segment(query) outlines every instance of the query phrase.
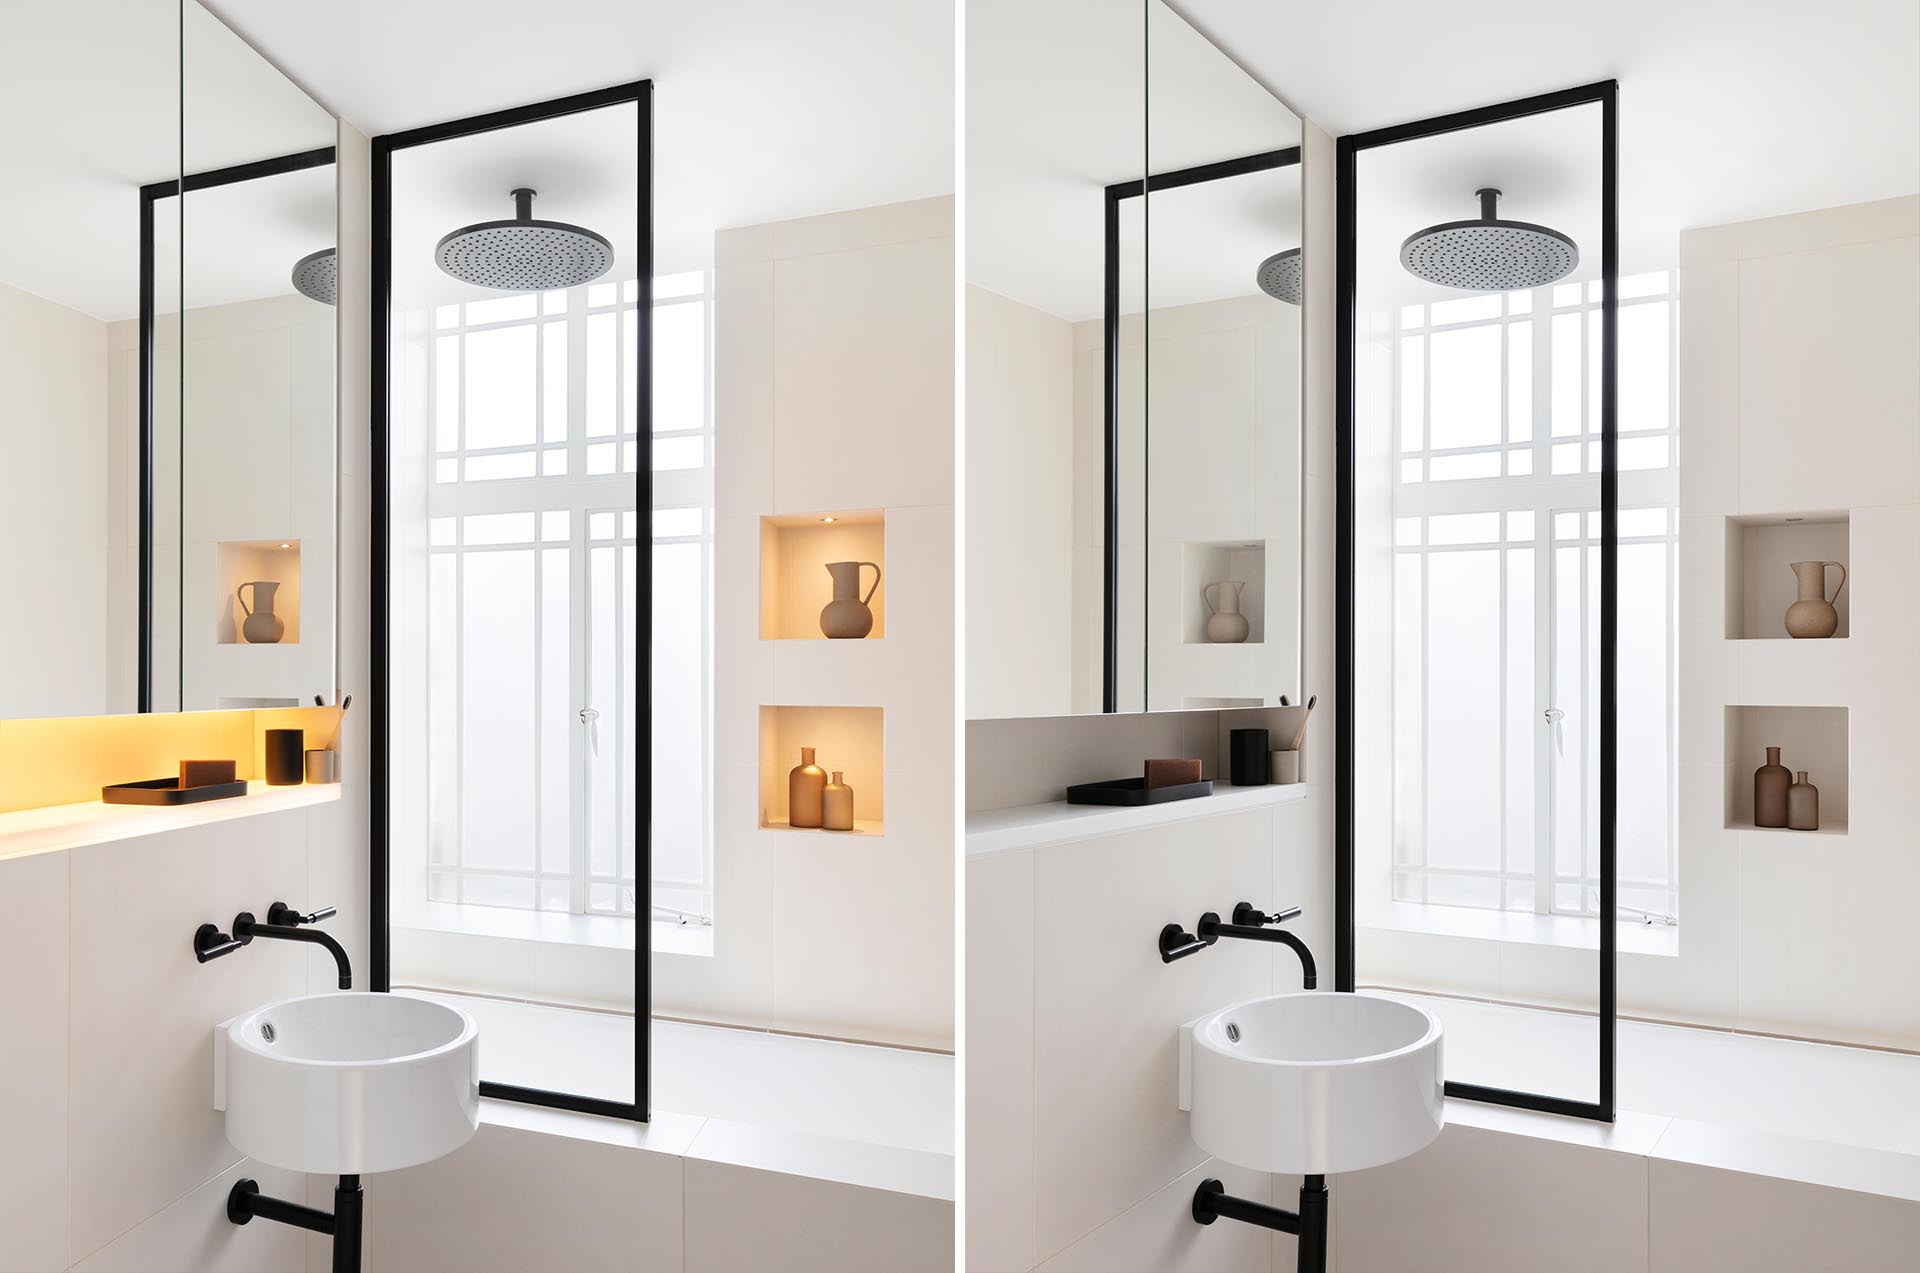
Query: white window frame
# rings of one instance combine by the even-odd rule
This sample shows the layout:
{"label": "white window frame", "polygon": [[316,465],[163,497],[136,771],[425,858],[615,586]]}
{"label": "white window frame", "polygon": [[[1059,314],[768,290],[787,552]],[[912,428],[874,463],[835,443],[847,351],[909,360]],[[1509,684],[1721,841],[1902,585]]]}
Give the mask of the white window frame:
{"label": "white window frame", "polygon": [[[1417,857],[1403,862],[1399,837],[1384,859],[1389,899],[1430,905],[1431,884],[1440,880],[1495,880],[1501,909],[1590,917],[1598,916],[1597,825],[1583,810],[1579,875],[1560,875],[1553,866],[1556,747],[1544,705],[1552,706],[1554,596],[1557,549],[1577,546],[1581,563],[1582,705],[1593,699],[1586,635],[1596,628],[1584,575],[1600,544],[1597,498],[1600,428],[1593,331],[1601,320],[1599,284],[1506,294],[1497,316],[1430,324],[1428,306],[1408,306],[1398,312],[1392,344],[1393,390],[1391,481],[1395,561],[1419,560],[1421,631],[1421,729],[1430,730],[1425,636],[1429,565],[1435,553],[1499,549],[1501,649],[1508,632],[1508,550],[1531,549],[1535,613],[1545,606],[1549,621],[1533,623],[1536,709],[1532,851],[1516,864],[1502,795],[1500,870],[1440,867],[1427,864],[1427,740],[1420,749]],[[1677,604],[1677,297],[1670,272],[1656,289],[1657,275],[1622,280],[1621,310],[1645,304],[1668,306],[1667,427],[1636,430],[1623,420],[1620,439],[1666,439],[1667,466],[1620,472],[1620,510],[1666,509],[1662,533],[1621,536],[1620,545],[1663,544],[1667,555],[1667,667],[1666,731],[1671,758],[1676,734]],[[1437,332],[1496,326],[1501,329],[1500,441],[1471,447],[1431,448],[1431,336]],[[1580,431],[1553,436],[1552,366],[1554,317],[1578,314],[1581,322]],[[1674,923],[1679,913],[1677,773],[1667,766],[1666,880],[1620,879],[1623,892],[1660,900],[1642,910],[1622,905],[1622,918]],[[1509,326],[1531,322],[1529,436],[1518,438],[1511,418]],[[1495,513],[1493,539],[1441,545],[1429,544],[1430,517]],[[1435,458],[1492,455],[1497,477],[1431,480]],[[1403,394],[1416,388],[1420,396],[1419,446],[1408,446],[1402,423]],[[1500,790],[1507,791],[1508,683],[1501,677]],[[1402,340],[1421,340],[1420,385],[1409,385]],[[1532,515],[1531,534],[1510,538],[1509,513]],[[1567,755],[1582,765],[1598,731],[1595,721],[1589,737]],[[1578,458],[1577,472],[1552,473],[1555,446],[1563,459]],[[1575,534],[1558,537],[1555,514],[1573,512]],[[1595,794],[1590,776],[1579,783],[1583,804]],[[1402,705],[1393,703],[1391,727],[1399,737]],[[1510,904],[1515,893],[1525,893],[1529,906]]]}

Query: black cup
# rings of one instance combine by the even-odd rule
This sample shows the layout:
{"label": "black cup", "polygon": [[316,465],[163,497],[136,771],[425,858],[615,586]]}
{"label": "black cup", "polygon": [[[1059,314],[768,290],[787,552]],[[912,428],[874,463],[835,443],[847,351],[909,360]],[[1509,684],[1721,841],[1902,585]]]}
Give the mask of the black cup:
{"label": "black cup", "polygon": [[264,740],[264,759],[267,784],[277,786],[302,784],[304,780],[304,731],[299,729],[267,729]]}
{"label": "black cup", "polygon": [[1250,786],[1267,785],[1270,781],[1269,730],[1262,728],[1246,728],[1230,730],[1230,781],[1235,786]]}

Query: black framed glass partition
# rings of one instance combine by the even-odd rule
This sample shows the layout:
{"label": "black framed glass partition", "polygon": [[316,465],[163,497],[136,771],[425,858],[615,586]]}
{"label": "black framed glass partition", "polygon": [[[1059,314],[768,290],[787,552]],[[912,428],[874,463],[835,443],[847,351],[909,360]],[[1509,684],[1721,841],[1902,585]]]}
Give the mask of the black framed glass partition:
{"label": "black framed glass partition", "polygon": [[[1417,997],[1446,1023],[1448,1094],[1602,1120],[1613,1118],[1617,867],[1618,605],[1622,494],[1615,381],[1618,274],[1616,86],[1608,82],[1341,138],[1338,143],[1338,649],[1337,988]],[[1528,1013],[1530,1046],[1509,1047],[1513,1013]],[[1640,473],[1631,474],[1625,505],[1651,504]]]}
{"label": "black framed glass partition", "polygon": [[374,327],[372,989],[452,1000],[482,1025],[482,1094],[642,1121],[648,1118],[648,917],[651,911],[650,752],[651,567],[638,531],[653,492],[652,85],[642,82],[376,138],[373,142]]}

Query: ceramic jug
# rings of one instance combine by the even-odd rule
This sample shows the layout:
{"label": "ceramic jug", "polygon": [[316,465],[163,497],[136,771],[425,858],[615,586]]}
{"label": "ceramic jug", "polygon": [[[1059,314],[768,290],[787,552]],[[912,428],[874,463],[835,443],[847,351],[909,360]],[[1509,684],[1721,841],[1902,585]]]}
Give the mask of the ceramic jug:
{"label": "ceramic jug", "polygon": [[[286,631],[284,623],[274,612],[274,604],[279,582],[259,580],[242,583],[236,590],[236,595],[246,616],[241,629],[247,643],[261,644],[279,642]],[[249,608],[245,592],[249,588],[253,594],[253,605]]]}
{"label": "ceramic jug", "polygon": [[[1795,639],[1831,637],[1837,629],[1838,617],[1834,604],[1846,584],[1847,572],[1844,564],[1827,561],[1803,561],[1790,564],[1797,580],[1798,598],[1786,612],[1785,625],[1789,635]],[[1840,581],[1831,598],[1826,598],[1824,590],[1825,570],[1829,565],[1840,569]]]}
{"label": "ceramic jug", "polygon": [[1202,590],[1203,602],[1208,606],[1209,614],[1205,627],[1206,640],[1216,643],[1236,643],[1245,641],[1250,631],[1250,622],[1239,610],[1244,581],[1217,581],[1205,585]]}
{"label": "ceramic jug", "polygon": [[[873,628],[873,616],[868,604],[877,590],[882,574],[877,563],[844,561],[825,564],[832,578],[833,598],[820,614],[821,630],[826,637],[836,639],[863,639]],[[859,594],[860,568],[871,565],[876,576],[864,599]]]}

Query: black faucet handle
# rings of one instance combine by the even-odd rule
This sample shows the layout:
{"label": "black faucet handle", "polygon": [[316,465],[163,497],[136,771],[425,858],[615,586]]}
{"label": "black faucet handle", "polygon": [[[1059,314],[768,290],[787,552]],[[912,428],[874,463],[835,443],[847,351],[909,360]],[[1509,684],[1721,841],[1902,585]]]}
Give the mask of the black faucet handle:
{"label": "black faucet handle", "polygon": [[204,923],[195,932],[193,946],[197,961],[203,964],[213,959],[229,954],[247,943],[219,930],[216,924]]}
{"label": "black faucet handle", "polygon": [[1242,901],[1233,910],[1232,923],[1236,925],[1257,927],[1281,923],[1299,917],[1303,912],[1300,906],[1287,907],[1270,915],[1260,912],[1251,903]]}
{"label": "black faucet handle", "polygon": [[332,917],[337,913],[337,908],[332,906],[323,907],[311,913],[302,914],[283,902],[276,901],[269,909],[267,919],[268,924],[277,926],[294,927],[313,924]]}

